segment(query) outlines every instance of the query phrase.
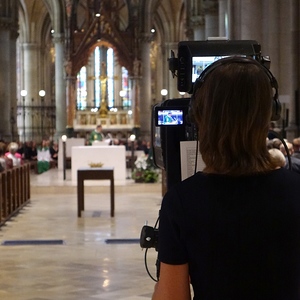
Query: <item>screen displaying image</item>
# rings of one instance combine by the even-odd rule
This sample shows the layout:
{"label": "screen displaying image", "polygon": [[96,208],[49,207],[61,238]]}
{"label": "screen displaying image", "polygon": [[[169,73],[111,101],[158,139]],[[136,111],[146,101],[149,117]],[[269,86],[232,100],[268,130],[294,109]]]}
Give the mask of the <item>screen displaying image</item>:
{"label": "screen displaying image", "polygon": [[226,57],[228,56],[201,56],[199,57],[192,57],[192,82],[195,82],[196,80],[205,68],[206,68],[212,63],[222,58]]}
{"label": "screen displaying image", "polygon": [[177,109],[162,109],[157,111],[157,126],[162,126],[167,125],[165,126],[172,125],[182,125],[183,123],[183,110]]}

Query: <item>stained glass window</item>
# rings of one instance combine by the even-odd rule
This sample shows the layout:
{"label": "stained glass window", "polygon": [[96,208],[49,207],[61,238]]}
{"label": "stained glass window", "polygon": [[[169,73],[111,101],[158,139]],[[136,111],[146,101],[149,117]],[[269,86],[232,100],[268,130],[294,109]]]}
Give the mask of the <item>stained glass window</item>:
{"label": "stained glass window", "polygon": [[130,88],[129,85],[128,70],[124,67],[122,67],[122,90],[124,91],[124,95],[122,99],[123,99],[123,104],[122,104],[124,109],[128,109],[131,105],[131,101],[129,97],[129,92]]}
{"label": "stained glass window", "polygon": [[94,53],[94,64],[95,68],[94,69],[95,71],[94,76],[95,74],[94,89],[94,102],[96,107],[100,107],[100,89],[101,85],[100,78],[100,73],[101,69],[100,64],[100,51],[99,47],[96,47]]}
{"label": "stained glass window", "polygon": [[[114,89],[115,69],[115,61],[114,50],[111,48],[99,47],[97,46],[94,50],[91,62],[92,65],[82,67],[80,71],[77,75],[77,110],[83,110],[91,106],[99,108],[101,105],[102,98],[105,97],[108,107],[111,108],[115,106],[115,93]],[[131,106],[131,102],[129,99],[129,93],[130,89],[128,77],[128,72],[126,68],[122,67],[122,89],[125,95],[123,98],[123,107],[127,109]],[[105,81],[103,78],[106,78],[106,86],[102,86]],[[106,95],[102,95],[104,89],[106,91]],[[90,77],[86,75],[90,73]]]}
{"label": "stained glass window", "polygon": [[109,48],[107,51],[107,78],[108,76],[107,84],[107,88],[108,94],[107,92],[108,100],[108,106],[111,107],[109,108],[114,107],[114,53],[112,48]]}
{"label": "stained glass window", "polygon": [[80,71],[77,75],[77,109],[79,110],[83,110],[86,108],[87,104],[87,77],[86,66],[82,67]]}

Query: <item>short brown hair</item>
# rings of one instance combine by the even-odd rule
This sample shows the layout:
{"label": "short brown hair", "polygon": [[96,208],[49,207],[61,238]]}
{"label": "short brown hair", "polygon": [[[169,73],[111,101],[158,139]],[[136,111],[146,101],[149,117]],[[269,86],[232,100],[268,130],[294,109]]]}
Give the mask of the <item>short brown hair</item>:
{"label": "short brown hair", "polygon": [[200,150],[202,158],[206,165],[204,172],[234,175],[250,174],[268,171],[274,168],[275,164],[272,159],[266,147],[266,139],[271,117],[272,109],[272,88],[268,77],[262,67],[255,63],[246,63],[228,60],[208,73],[202,85],[196,92],[192,104],[192,109],[198,126],[199,134]]}
{"label": "short brown hair", "polygon": [[299,147],[300,147],[300,137],[293,139],[293,145]]}

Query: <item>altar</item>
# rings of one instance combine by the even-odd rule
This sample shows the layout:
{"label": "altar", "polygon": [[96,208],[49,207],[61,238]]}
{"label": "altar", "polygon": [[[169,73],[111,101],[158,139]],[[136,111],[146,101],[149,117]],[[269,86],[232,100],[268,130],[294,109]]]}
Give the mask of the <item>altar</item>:
{"label": "altar", "polygon": [[90,166],[88,165],[92,163],[96,164],[99,163],[103,163],[103,168],[114,167],[114,179],[116,185],[124,185],[126,182],[126,155],[125,146],[72,146],[71,165],[71,171],[72,181],[77,182],[77,170],[80,168],[85,168]]}

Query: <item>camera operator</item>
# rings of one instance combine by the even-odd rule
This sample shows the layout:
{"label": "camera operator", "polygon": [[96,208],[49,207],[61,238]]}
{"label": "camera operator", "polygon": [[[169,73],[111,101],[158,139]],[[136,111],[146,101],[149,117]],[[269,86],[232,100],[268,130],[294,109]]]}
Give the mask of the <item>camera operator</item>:
{"label": "camera operator", "polygon": [[217,300],[293,300],[300,299],[299,291],[300,241],[300,210],[299,191],[300,175],[283,168],[279,168],[267,149],[266,140],[275,100],[270,78],[264,67],[251,58],[229,57],[220,60],[210,65],[210,69],[198,84],[191,101],[192,113],[199,131],[198,135],[201,155],[206,166],[204,170],[171,187],[164,197],[160,213],[158,244],[158,258],[160,262],[160,276],[153,295],[153,300],[191,300],[190,283],[193,289],[194,299]]}

